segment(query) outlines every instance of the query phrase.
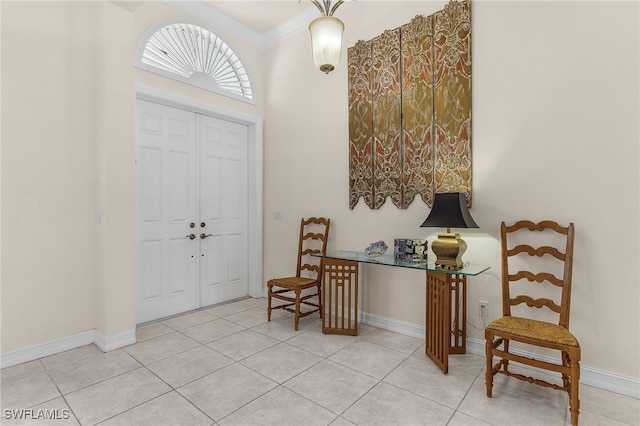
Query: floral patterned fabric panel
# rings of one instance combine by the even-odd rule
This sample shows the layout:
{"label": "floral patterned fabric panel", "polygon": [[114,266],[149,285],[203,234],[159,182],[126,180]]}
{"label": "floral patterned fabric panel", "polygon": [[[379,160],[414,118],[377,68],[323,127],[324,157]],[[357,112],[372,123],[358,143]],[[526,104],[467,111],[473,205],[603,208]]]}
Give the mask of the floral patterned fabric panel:
{"label": "floral patterned fabric panel", "polygon": [[433,145],[432,140],[433,106],[432,44],[433,32],[432,17],[416,16],[410,23],[401,27],[402,41],[402,91],[403,127],[403,164],[402,177],[403,181],[402,208],[408,208],[418,193],[427,205],[432,206],[434,197],[433,186]]}
{"label": "floral patterned fabric panel", "polygon": [[361,197],[370,208],[374,208],[373,195],[373,119],[371,73],[371,41],[361,41],[348,49],[348,67],[349,123],[349,193],[350,197],[349,204],[350,209],[353,209]]}
{"label": "floral patterned fabric panel", "polygon": [[383,205],[387,197],[390,197],[394,205],[401,207],[402,168],[401,149],[400,145],[401,125],[400,46],[400,29],[386,31],[381,35],[372,40],[372,73],[374,160],[373,178],[374,190],[374,208],[376,209]]}
{"label": "floral patterned fabric panel", "polygon": [[444,9],[428,17],[417,16],[409,23],[394,30],[389,30],[369,41],[359,41],[348,50],[349,140],[349,205],[352,210],[362,197],[369,208],[378,209],[389,196],[396,207],[406,209],[418,194],[428,206],[432,206],[435,192],[465,192],[470,207],[471,201],[471,28],[469,0],[459,2],[452,0]]}
{"label": "floral patterned fabric panel", "polygon": [[435,162],[434,166],[435,192],[464,192],[467,197],[467,204],[471,206],[471,177],[472,169],[471,146],[471,25],[469,1],[460,3],[451,1],[443,10],[434,15],[434,85],[435,124],[434,128],[435,140]]}

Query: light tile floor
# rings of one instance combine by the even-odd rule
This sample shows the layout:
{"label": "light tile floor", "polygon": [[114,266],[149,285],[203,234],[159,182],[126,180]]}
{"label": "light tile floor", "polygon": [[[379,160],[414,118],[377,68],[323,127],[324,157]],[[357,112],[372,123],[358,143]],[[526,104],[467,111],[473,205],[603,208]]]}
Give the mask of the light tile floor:
{"label": "light tile floor", "polygon": [[[91,425],[353,425],[569,425],[567,394],[501,376],[497,377],[493,399],[485,396],[483,358],[474,354],[450,356],[450,373],[445,375],[425,356],[423,340],[360,324],[359,337],[322,335],[317,314],[302,319],[299,332],[294,332],[292,315],[274,313],[271,323],[266,321],[266,299],[246,299],[141,326],[137,331],[138,343],[106,354],[90,345],[1,370],[2,424]],[[640,400],[581,385],[581,425],[640,425]],[[13,418],[21,408],[30,418],[20,420]],[[52,415],[58,419],[32,419]]]}

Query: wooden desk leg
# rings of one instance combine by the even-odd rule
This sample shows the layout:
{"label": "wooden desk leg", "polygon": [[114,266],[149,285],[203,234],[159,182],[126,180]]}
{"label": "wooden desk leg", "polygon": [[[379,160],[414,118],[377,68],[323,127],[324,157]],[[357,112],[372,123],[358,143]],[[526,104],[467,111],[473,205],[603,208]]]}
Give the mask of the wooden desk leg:
{"label": "wooden desk leg", "polygon": [[466,353],[466,275],[450,275],[453,313],[452,314],[451,335],[452,339],[449,354],[462,354]]}
{"label": "wooden desk leg", "polygon": [[332,334],[357,335],[358,315],[358,270],[359,266],[357,262],[334,259],[324,258],[321,265],[322,283],[322,332]]}
{"label": "wooden desk leg", "polygon": [[427,272],[426,283],[427,287],[426,296],[425,343],[425,353],[444,373],[448,375],[448,354],[466,354],[466,276],[457,274],[450,274],[435,272]]}
{"label": "wooden desk leg", "polygon": [[449,277],[447,273],[427,272],[426,277],[426,308],[425,331],[425,354],[446,374],[448,374],[448,357],[450,345],[451,307],[451,291]]}

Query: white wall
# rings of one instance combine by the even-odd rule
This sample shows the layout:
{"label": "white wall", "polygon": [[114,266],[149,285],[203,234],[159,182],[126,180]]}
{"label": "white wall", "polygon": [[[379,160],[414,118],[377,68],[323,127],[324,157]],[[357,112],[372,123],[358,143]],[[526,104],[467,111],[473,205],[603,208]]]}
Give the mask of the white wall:
{"label": "white wall", "polygon": [[[299,33],[264,54],[230,37],[225,38],[253,70],[260,102],[253,106],[132,68],[135,46],[146,29],[159,20],[182,15],[161,2],[148,2],[128,10],[109,2],[0,2],[2,17],[2,313],[2,352],[94,329],[109,337],[133,329],[133,84],[153,86],[225,108],[265,118],[264,235],[264,280],[293,270],[299,217],[323,214],[332,218],[331,248],[360,249],[379,238],[391,243],[394,237],[434,237],[435,231],[418,228],[429,211],[419,199],[404,211],[387,202],[380,210],[369,210],[362,201],[352,210],[348,210],[348,156],[346,47],[409,21],[416,14],[428,15],[441,8],[445,2],[361,2],[337,12],[346,24],[343,63],[327,76],[313,68],[307,32]],[[575,257],[572,328],[583,346],[583,365],[639,379],[639,275],[638,76],[638,2],[472,2],[473,37],[473,215],[481,228],[463,233],[469,245],[467,259],[493,266],[490,272],[470,281],[470,313],[479,297],[490,301],[490,318],[499,315],[499,268],[497,236],[499,221],[524,218],[575,221],[577,229]],[[375,315],[420,325],[424,322],[424,276],[417,272],[371,267],[365,271],[362,308]],[[106,225],[96,225],[95,210],[105,208]],[[275,209],[283,211],[283,221],[271,219]],[[482,334],[471,329],[470,336],[482,340]]]}
{"label": "white wall", "polygon": [[74,8],[60,7],[53,3],[23,5],[2,2],[2,287],[2,350],[20,347],[91,329],[95,327],[96,287],[98,264],[95,226],[97,147],[94,141],[97,116],[95,106],[97,65],[95,28],[98,21],[95,8],[89,3],[80,3]]}
{"label": "white wall", "polygon": [[[498,235],[500,221],[552,219],[564,224],[573,221],[576,225],[573,297],[571,327],[583,346],[583,365],[635,378],[640,377],[639,268],[639,132],[638,128],[639,58],[638,2],[498,2],[476,1],[472,3],[473,57],[473,180],[474,204],[471,212],[481,229],[462,232],[469,246],[465,260],[492,265],[489,272],[469,280],[469,321],[477,327],[482,326],[476,315],[477,299],[489,300],[489,319],[501,314],[499,280],[500,267]],[[419,228],[429,209],[418,199],[406,210],[398,210],[389,200],[376,212],[361,202],[351,211],[348,207],[348,147],[346,49],[360,39],[368,39],[410,21],[415,14],[429,15],[444,6],[439,2],[361,2],[337,12],[346,25],[342,64],[328,76],[313,68],[307,34],[299,34],[267,52],[268,94],[265,118],[265,279],[290,272],[295,254],[296,229],[300,216],[325,215],[332,218],[330,248],[362,250],[368,244],[381,238],[391,246],[395,237],[434,238],[437,231]],[[369,313],[414,324],[424,325],[424,277],[423,273],[367,265],[361,308]],[[483,333],[468,327],[470,338],[484,339]],[[282,210],[283,221],[273,221],[272,211]]]}
{"label": "white wall", "polygon": [[[134,175],[134,124],[135,86],[155,88],[222,109],[257,117],[263,114],[260,96],[264,96],[262,67],[263,53],[221,31],[216,31],[234,50],[254,75],[254,89],[259,94],[256,104],[246,103],[153,74],[133,67],[135,51],[140,38],[151,25],[177,18],[195,20],[162,2],[76,2],[20,2],[2,1],[2,196],[1,349],[3,353],[54,341],[96,329],[106,339],[134,331],[134,253],[133,249]],[[105,224],[96,224],[97,209],[104,211]]]}

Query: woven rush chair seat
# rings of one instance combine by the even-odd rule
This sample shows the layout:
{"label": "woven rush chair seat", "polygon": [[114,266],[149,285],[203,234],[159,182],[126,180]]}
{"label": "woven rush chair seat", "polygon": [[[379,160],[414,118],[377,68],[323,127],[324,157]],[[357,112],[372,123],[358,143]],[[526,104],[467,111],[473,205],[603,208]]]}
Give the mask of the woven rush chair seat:
{"label": "woven rush chair seat", "polygon": [[[321,259],[311,255],[325,252],[331,219],[312,217],[308,219],[301,218],[296,272],[295,276],[271,279],[267,281],[268,297],[267,317],[270,322],[272,310],[280,309],[294,314],[294,325],[296,332],[299,328],[299,319],[318,312],[322,318],[321,294],[321,280],[320,267]],[[274,299],[286,302],[275,307],[272,303]],[[303,311],[301,307],[310,308]]]}
{"label": "woven rush chair seat", "polygon": [[[581,350],[578,340],[569,330],[574,236],[574,223],[564,227],[553,221],[533,222],[525,219],[508,226],[503,221],[501,225],[502,297],[503,316],[488,324],[485,329],[486,360],[485,381],[487,398],[493,396],[493,379],[495,374],[502,374],[537,385],[568,392],[572,426],[578,426],[579,406],[579,387]],[[510,362],[527,365],[559,374],[562,383],[554,383],[552,379],[535,378],[535,373],[517,373],[509,370]],[[525,352],[527,345],[559,351],[559,361],[547,361],[531,352]],[[543,321],[536,318],[542,309],[551,311],[557,318],[557,322]],[[525,349],[517,352],[512,351],[512,342],[520,343]],[[512,314],[512,308],[517,311],[517,316]],[[518,424],[518,420],[514,418],[513,423]],[[497,361],[494,365],[494,356]]]}
{"label": "woven rush chair seat", "polygon": [[306,288],[306,287],[311,285],[315,285],[317,280],[313,278],[295,277],[287,277],[285,278],[280,278],[269,280],[272,285],[276,285],[279,287],[294,289],[298,287]]}
{"label": "woven rush chair seat", "polygon": [[546,322],[532,319],[510,316],[512,317],[503,317],[496,320],[487,326],[496,334],[504,335],[506,334],[526,340],[542,341],[552,345],[568,346],[579,347],[578,340],[565,328],[556,324]]}

